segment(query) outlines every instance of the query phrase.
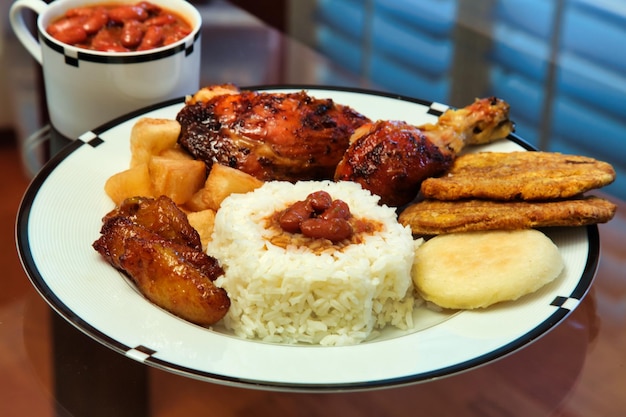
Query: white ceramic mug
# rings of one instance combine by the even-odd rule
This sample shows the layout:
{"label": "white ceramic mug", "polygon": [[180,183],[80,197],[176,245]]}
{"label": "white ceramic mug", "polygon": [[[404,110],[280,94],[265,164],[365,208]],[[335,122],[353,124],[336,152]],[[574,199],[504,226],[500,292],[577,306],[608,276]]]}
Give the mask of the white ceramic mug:
{"label": "white ceramic mug", "polygon": [[[184,0],[150,0],[150,2],[176,12],[188,21],[193,28],[191,33],[177,42],[151,50],[132,52],[102,52],[89,50],[61,43],[46,32],[46,27],[54,20],[64,15],[69,8],[108,3],[102,0],[56,0],[49,4],[41,0],[17,0],[11,5],[9,17],[12,27],[19,40],[34,58],[42,65],[47,104],[52,126],[61,134],[73,140],[81,134],[124,114],[155,103],[193,93],[199,89],[200,71],[200,39],[201,17],[196,8]],[[37,26],[38,40],[32,35],[24,19],[25,9],[29,9],[38,15]],[[136,4],[139,0],[111,0],[111,4]]]}

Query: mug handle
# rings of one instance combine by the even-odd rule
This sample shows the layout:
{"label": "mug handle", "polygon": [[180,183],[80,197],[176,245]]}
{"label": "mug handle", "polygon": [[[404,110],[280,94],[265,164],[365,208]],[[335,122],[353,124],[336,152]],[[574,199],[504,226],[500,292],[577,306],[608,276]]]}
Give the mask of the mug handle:
{"label": "mug handle", "polygon": [[48,5],[43,0],[17,0],[11,5],[9,15],[10,19],[10,23],[14,32],[20,41],[30,54],[41,64],[42,62],[42,52],[40,43],[38,41],[32,34],[24,20],[23,9],[29,9],[35,12],[35,14],[40,15]]}

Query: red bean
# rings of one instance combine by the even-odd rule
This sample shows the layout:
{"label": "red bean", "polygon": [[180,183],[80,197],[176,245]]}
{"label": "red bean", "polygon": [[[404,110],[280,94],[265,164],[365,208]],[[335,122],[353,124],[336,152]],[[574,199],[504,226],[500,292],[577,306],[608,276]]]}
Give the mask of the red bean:
{"label": "red bean", "polygon": [[107,12],[103,9],[98,9],[90,16],[87,19],[83,24],[83,29],[89,34],[93,34],[97,32],[106,25],[109,19]]}
{"label": "red bean", "polygon": [[168,13],[166,14],[165,14],[149,18],[144,23],[148,26],[162,26],[176,22],[176,18],[172,15]]}
{"label": "red bean", "polygon": [[161,46],[163,42],[164,37],[162,28],[158,26],[151,26],[147,28],[140,45],[137,48],[137,50],[146,50],[155,48]]}
{"label": "red bean", "polygon": [[65,29],[54,34],[53,37],[59,41],[70,45],[74,45],[78,43],[84,42],[87,38],[87,33],[82,27],[78,26],[73,26]]}
{"label": "red bean", "polygon": [[313,210],[317,212],[321,212],[329,208],[332,202],[332,198],[327,192],[323,191],[318,191],[308,195],[306,199],[307,203],[310,205]]}
{"label": "red bean", "polygon": [[132,6],[120,6],[113,8],[109,11],[109,16],[111,21],[118,23],[122,23],[127,20],[135,20],[142,21],[146,20],[149,16],[148,12],[144,8],[137,6]]}
{"label": "red bean", "polygon": [[130,50],[123,46],[117,41],[114,39],[110,32],[106,31],[100,31],[94,37],[92,41],[92,45],[93,49],[100,51],[109,52],[126,52]]}
{"label": "red bean", "polygon": [[313,238],[327,239],[333,242],[338,242],[351,237],[353,232],[352,227],[348,221],[344,219],[334,218],[330,219],[310,218],[303,221],[300,225],[300,229],[303,235]]}
{"label": "red bean", "polygon": [[351,213],[348,204],[341,200],[333,200],[329,207],[321,214],[320,213],[319,218],[324,219],[330,219],[335,218],[347,220],[351,218]]}
{"label": "red bean", "polygon": [[59,20],[49,25],[47,28],[48,33],[54,36],[59,33],[68,30],[72,30],[77,27],[82,27],[83,22],[85,21],[85,17],[81,16],[74,16],[69,18]]}
{"label": "red bean", "polygon": [[123,46],[127,48],[135,48],[140,45],[144,36],[144,29],[142,24],[137,21],[131,20],[125,22],[120,37],[120,41]]}
{"label": "red bean", "polygon": [[309,218],[312,212],[309,205],[304,201],[298,201],[283,211],[280,215],[278,220],[281,228],[290,233],[296,233],[300,232],[300,225],[304,220]]}

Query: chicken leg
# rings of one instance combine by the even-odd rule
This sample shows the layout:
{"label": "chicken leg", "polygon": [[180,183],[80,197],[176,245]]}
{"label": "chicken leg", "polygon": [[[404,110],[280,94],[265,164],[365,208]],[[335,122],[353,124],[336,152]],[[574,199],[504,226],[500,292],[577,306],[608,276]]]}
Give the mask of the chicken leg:
{"label": "chicken leg", "polygon": [[338,181],[352,181],[360,183],[362,187],[381,197],[380,203],[392,206],[402,206],[412,201],[418,193],[422,181],[429,177],[441,175],[451,166],[457,154],[467,145],[484,144],[505,137],[514,130],[514,124],[508,119],[509,105],[500,99],[493,97],[476,100],[468,106],[459,110],[450,109],[440,116],[437,123],[414,126],[402,121],[379,121],[365,124],[357,129],[350,139],[350,146],[336,168],[334,178]]}

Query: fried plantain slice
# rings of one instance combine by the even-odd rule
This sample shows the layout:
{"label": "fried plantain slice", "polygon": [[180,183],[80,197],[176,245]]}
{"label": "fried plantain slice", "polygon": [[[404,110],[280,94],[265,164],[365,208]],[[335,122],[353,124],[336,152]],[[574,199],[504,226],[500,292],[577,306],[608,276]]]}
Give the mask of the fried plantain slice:
{"label": "fried plantain slice", "polygon": [[202,246],[199,234],[188,222],[187,217],[170,198],[163,196],[156,198],[142,197],[139,196],[126,199],[121,204],[106,215],[103,219],[103,228],[109,219],[116,217],[125,217],[137,224],[155,233],[163,238],[201,250]]}
{"label": "fried plantain slice", "polygon": [[434,200],[425,200],[414,204],[406,208],[399,216],[400,223],[411,228],[414,235],[434,235],[457,232],[492,230],[508,230],[558,226],[580,226],[607,222],[615,215],[616,205],[607,200],[592,196],[573,199],[542,202],[510,202],[479,200],[444,201]]}
{"label": "fried plantain slice", "polygon": [[128,275],[139,290],[146,298],[162,308],[186,320],[201,325],[211,325],[222,319],[230,307],[230,300],[225,290],[216,286],[213,281],[224,273],[218,261],[203,251],[198,232],[188,223],[186,215],[167,197],[155,199],[140,197],[135,197],[126,200],[121,206],[113,210],[104,217],[100,236],[93,244],[93,248],[99,253],[113,266]]}
{"label": "fried plantain slice", "polygon": [[573,197],[592,189],[599,188],[609,184],[615,180],[615,171],[610,164],[588,157],[548,152],[485,152],[466,154],[458,157],[447,174],[441,177],[426,179],[421,186],[421,193],[424,198],[442,200],[479,199],[506,200],[547,200]]}
{"label": "fried plantain slice", "polygon": [[[135,223],[127,217],[114,217],[107,220],[102,227],[102,234],[93,244],[94,249],[99,253],[112,265],[117,269],[124,270],[120,262],[120,257],[127,251],[125,243],[127,239],[135,237],[145,240],[166,240],[155,233]],[[184,261],[197,268],[212,281],[223,274],[223,270],[219,265],[216,259],[210,256],[203,251],[173,241],[169,241],[168,245],[173,248]]]}
{"label": "fried plantain slice", "polygon": [[125,240],[125,251],[120,257],[120,265],[127,272],[143,295],[155,304],[176,315],[193,323],[206,326],[216,323],[224,317],[230,306],[230,300],[225,290],[214,285],[212,281],[197,268],[193,266],[182,257],[168,241],[160,240],[147,240],[136,237],[131,237]]}

